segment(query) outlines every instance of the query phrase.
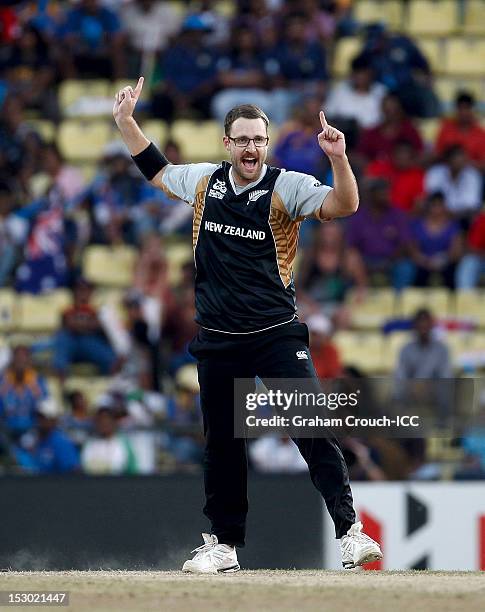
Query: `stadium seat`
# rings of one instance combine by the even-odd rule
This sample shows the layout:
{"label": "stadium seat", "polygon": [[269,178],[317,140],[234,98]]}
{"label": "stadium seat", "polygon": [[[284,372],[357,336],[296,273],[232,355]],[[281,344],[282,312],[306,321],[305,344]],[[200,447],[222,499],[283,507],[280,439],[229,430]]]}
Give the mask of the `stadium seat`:
{"label": "stadium seat", "polygon": [[334,50],[333,67],[333,76],[346,77],[349,73],[350,69],[350,65],[355,56],[357,56],[362,47],[362,42],[360,38],[356,37],[346,37],[338,41]]}
{"label": "stadium seat", "polygon": [[426,58],[434,74],[443,72],[444,67],[443,65],[444,41],[440,38],[421,38],[415,42]]}
{"label": "stadium seat", "polygon": [[111,247],[107,246],[90,246],[85,249],[83,260],[83,273],[86,278],[95,284],[104,285],[111,287],[127,287],[131,284],[133,277],[133,271],[137,255],[136,250],[131,247],[123,245]]}
{"label": "stadium seat", "polygon": [[335,334],[334,341],[339,350],[342,363],[346,366],[353,366],[367,373],[375,373],[385,371],[386,367],[382,359],[382,335],[378,333],[350,331],[340,331]]}
{"label": "stadium seat", "polygon": [[392,289],[386,288],[381,289],[372,289],[367,292],[364,301],[356,301],[355,292],[349,292],[346,301],[346,306],[350,309],[352,317],[352,323],[356,328],[363,329],[377,329],[382,326],[385,321],[393,315],[395,304],[395,293]]}
{"label": "stadium seat", "polygon": [[142,122],[141,127],[146,137],[160,147],[163,147],[167,139],[169,132],[166,122],[159,120],[149,120]]}
{"label": "stadium seat", "polygon": [[408,288],[403,291],[400,297],[399,302],[398,311],[401,316],[408,317],[412,317],[419,308],[429,308],[433,316],[446,316],[450,313],[451,307],[450,293],[448,289],[441,287],[435,288],[427,288],[423,289],[417,288]]}
{"label": "stadium seat", "polygon": [[482,290],[472,290],[468,291],[457,291],[455,299],[455,312],[458,317],[475,322],[481,327],[485,328],[485,292]]}
{"label": "stadium seat", "polygon": [[182,153],[182,157],[189,162],[208,161],[220,161],[221,157],[225,157],[225,150],[222,143],[223,133],[221,125],[215,121],[204,121],[178,120],[173,123],[171,135],[181,147]]}
{"label": "stadium seat", "polygon": [[434,144],[440,127],[441,121],[440,119],[426,119],[419,122],[419,129],[423,137],[424,141],[428,144]]}
{"label": "stadium seat", "polygon": [[360,0],[354,3],[353,16],[359,23],[366,23],[385,22],[389,28],[395,30],[400,29],[402,22],[402,3],[398,0]]}
{"label": "stadium seat", "polygon": [[447,51],[445,55],[445,73],[448,75],[475,76],[483,78],[485,62],[485,40],[477,39],[467,39],[460,37],[454,37],[447,40]]}
{"label": "stadium seat", "polygon": [[6,288],[0,288],[0,332],[4,333],[9,332],[15,329],[17,321],[17,308],[16,295],[13,290]]}
{"label": "stadium seat", "polygon": [[412,339],[412,335],[410,332],[400,331],[396,331],[384,337],[383,360],[388,365],[388,371],[393,371],[396,367],[401,348]]}
{"label": "stadium seat", "polygon": [[41,136],[43,140],[47,142],[51,142],[55,140],[56,128],[53,122],[48,120],[40,119],[28,119],[25,123],[34,130]]}
{"label": "stadium seat", "polygon": [[222,16],[227,19],[227,18],[231,19],[235,15],[236,9],[236,3],[230,0],[219,0],[215,3],[215,7],[216,12]]}
{"label": "stadium seat", "polygon": [[61,83],[59,87],[59,103],[61,111],[65,115],[70,106],[81,99],[86,97],[99,98],[110,98],[109,81],[101,79],[90,79],[88,80],[66,80]]}
{"label": "stadium seat", "polygon": [[84,121],[76,120],[64,120],[59,129],[57,142],[61,153],[65,156],[68,161],[76,162],[81,161],[97,161],[101,156],[104,148],[111,139],[112,133],[112,129],[111,122],[99,120],[88,120]]}
{"label": "stadium seat", "polygon": [[60,291],[41,295],[19,294],[17,298],[18,302],[18,330],[22,332],[39,333],[50,333],[54,332],[58,329],[61,322],[61,314],[64,309],[70,302],[70,297],[68,292]]}
{"label": "stadium seat", "polygon": [[457,30],[458,24],[458,9],[456,0],[412,0],[409,4],[409,11],[408,18],[404,20],[405,29],[411,36],[432,35],[447,35]]}
{"label": "stadium seat", "polygon": [[65,392],[71,392],[77,390],[82,392],[86,397],[90,406],[93,411],[95,402],[99,396],[106,392],[113,381],[111,377],[101,377],[93,376],[85,377],[71,376],[65,380]]}
{"label": "stadium seat", "polygon": [[192,245],[188,242],[184,241],[166,245],[165,251],[168,267],[168,280],[171,285],[176,285],[181,279],[182,268],[184,264],[193,262],[193,254]]}
{"label": "stadium seat", "polygon": [[465,9],[463,31],[467,34],[485,34],[485,0],[468,0],[465,4]]}
{"label": "stadium seat", "polygon": [[483,98],[483,82],[478,78],[445,77],[442,77],[435,79],[434,83],[436,92],[441,101],[445,103],[448,107],[448,110],[452,110],[452,108],[457,92],[464,90],[469,91],[479,100]]}

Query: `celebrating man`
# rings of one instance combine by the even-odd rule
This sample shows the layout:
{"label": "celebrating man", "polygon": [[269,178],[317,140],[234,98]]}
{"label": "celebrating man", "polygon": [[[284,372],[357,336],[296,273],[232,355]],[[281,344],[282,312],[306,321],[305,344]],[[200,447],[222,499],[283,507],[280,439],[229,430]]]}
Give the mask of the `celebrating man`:
{"label": "celebrating man", "polygon": [[[318,143],[329,158],[333,169],[334,187],[325,186],[311,176],[268,166],[265,162],[268,148],[268,119],[262,110],[252,105],[242,105],[230,110],[225,119],[223,141],[231,162],[172,165],[144,135],[133,118],[133,112],[143,86],[142,76],[134,89],[125,86],[116,96],[113,113],[123,138],[138,168],[152,184],[194,206],[193,243],[196,272],[195,290],[196,318],[200,331],[189,347],[197,361],[206,444],[204,467],[206,501],[204,512],[211,522],[211,534],[203,534],[204,544],[195,550],[195,557],[185,562],[182,570],[197,573],[230,572],[240,570],[235,547],[244,546],[247,509],[247,460],[246,441],[234,437],[234,378],[316,378],[308,347],[308,328],[297,319],[292,267],[295,258],[300,222],[308,216],[322,221],[352,214],[358,209],[358,193],[355,179],[346,156],[344,134],[327,124],[323,111],[320,115],[322,130],[318,135]],[[383,558],[379,545],[362,532],[362,524],[356,521],[346,464],[337,442],[330,438],[294,439],[308,465],[312,481],[323,497],[335,525],[336,537],[341,539],[342,559],[345,568],[350,568]]]}

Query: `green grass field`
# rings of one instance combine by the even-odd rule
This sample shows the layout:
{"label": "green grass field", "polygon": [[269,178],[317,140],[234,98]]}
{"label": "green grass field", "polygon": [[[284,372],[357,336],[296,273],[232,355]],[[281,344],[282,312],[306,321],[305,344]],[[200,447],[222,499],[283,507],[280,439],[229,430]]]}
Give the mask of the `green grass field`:
{"label": "green grass field", "polygon": [[[70,606],[59,610],[99,612],[117,610],[136,612],[153,610],[179,612],[219,611],[223,612],[296,611],[335,611],[346,610],[353,612],[381,611],[386,612],[483,612],[485,608],[485,574],[478,572],[385,571],[351,572],[315,570],[281,571],[260,570],[256,571],[242,571],[235,574],[210,576],[188,575],[175,571],[7,572],[0,574],[0,590],[66,590],[70,592]],[[2,608],[31,611],[33,607]]]}

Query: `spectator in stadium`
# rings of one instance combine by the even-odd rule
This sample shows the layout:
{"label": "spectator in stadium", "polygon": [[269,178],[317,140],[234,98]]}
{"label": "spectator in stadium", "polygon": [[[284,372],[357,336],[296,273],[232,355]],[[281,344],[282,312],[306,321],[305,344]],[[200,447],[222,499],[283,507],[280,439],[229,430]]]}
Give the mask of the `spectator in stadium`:
{"label": "spectator in stadium", "polygon": [[393,206],[405,211],[414,212],[420,207],[424,196],[424,181],[425,173],[422,167],[418,162],[420,155],[411,141],[402,139],[395,142],[390,158],[379,158],[370,162],[365,169],[365,177],[380,177],[389,181],[390,187],[390,196]]}
{"label": "spectator in stadium", "polygon": [[63,199],[67,202],[73,201],[82,191],[85,185],[85,181],[81,171],[77,168],[71,165],[67,164],[55,142],[51,142],[43,146],[43,169],[53,183],[59,190]]}
{"label": "spectator in stadium", "polygon": [[73,292],[73,305],[67,308],[62,315],[62,326],[55,338],[53,364],[61,379],[65,376],[71,364],[76,361],[88,362],[97,366],[102,374],[107,375],[114,371],[116,363],[116,356],[104,334],[97,310],[91,303],[93,287],[87,280],[80,278],[76,283]]}
{"label": "spectator in stadium", "polygon": [[83,392],[79,390],[74,390],[66,394],[68,408],[68,412],[61,417],[59,423],[61,430],[65,432],[73,442],[79,450],[93,430],[93,419],[89,409],[88,400]]}
{"label": "spectator in stadium", "polygon": [[483,195],[483,180],[481,174],[470,162],[464,149],[458,145],[453,145],[444,152],[442,162],[431,166],[425,174],[425,190],[429,194],[440,190],[444,195],[447,209],[458,218],[465,221],[478,210],[482,203]]}
{"label": "spectator in stadium", "polygon": [[212,103],[213,115],[222,122],[226,114],[231,108],[248,100],[252,103],[269,109],[275,121],[281,122],[282,116],[274,102],[272,92],[266,90],[267,79],[264,70],[265,64],[261,62],[257,40],[255,32],[248,27],[241,26],[233,30],[231,37],[231,45],[228,53],[221,57],[217,63],[219,84],[221,91],[214,96]]}
{"label": "spectator in stadium", "polygon": [[463,242],[459,223],[454,220],[446,208],[442,192],[438,192],[428,196],[422,216],[414,220],[411,225],[412,244],[411,251],[413,260],[416,267],[414,285],[421,287],[428,286],[434,275],[441,277],[441,282],[451,289],[454,289],[455,267],[462,254],[463,248]]}
{"label": "spectator in stadium", "polygon": [[154,189],[149,185],[147,186],[133,164],[126,148],[121,142],[115,141],[107,144],[104,149],[99,172],[80,198],[82,206],[88,209],[91,221],[91,241],[97,243],[118,244],[122,243],[137,244],[144,232],[151,226],[150,215],[150,208],[141,205],[152,201]]}
{"label": "spectator in stadium", "polygon": [[391,33],[381,24],[372,24],[367,27],[366,40],[360,56],[370,63],[375,72],[377,79],[391,91],[397,94],[405,110],[409,115],[425,118],[437,116],[440,112],[440,103],[432,88],[432,74],[428,63],[425,57],[411,39],[401,33]]}
{"label": "spectator in stadium", "polygon": [[481,276],[485,274],[485,212],[482,212],[473,220],[467,236],[467,243],[468,251],[462,258],[458,264],[456,278],[456,285],[458,289],[468,290],[476,288],[480,281]]}
{"label": "spectator in stadium", "polygon": [[323,181],[326,163],[321,154],[321,150],[314,135],[318,130],[318,114],[320,107],[320,99],[309,96],[294,112],[294,119],[281,127],[281,137],[275,144],[273,155],[273,163],[279,167],[309,174]]}
{"label": "spectator in stadium", "polygon": [[399,354],[395,375],[396,379],[432,379],[451,378],[452,372],[448,348],[445,344],[433,336],[434,321],[430,310],[422,308],[415,313],[413,321],[415,338],[403,346]]}
{"label": "spectator in stadium", "polygon": [[27,225],[15,212],[14,189],[7,181],[0,180],[0,251],[1,255],[0,260],[0,287],[6,286],[13,271],[20,247],[26,235],[27,229]]}
{"label": "spectator in stadium", "polygon": [[17,177],[21,171],[28,163],[26,145],[25,141],[27,136],[28,131],[25,126],[23,105],[20,99],[11,95],[4,98],[1,109],[0,122],[0,175],[3,179]]}
{"label": "spectator in stadium", "polygon": [[178,32],[181,20],[180,16],[172,4],[156,0],[133,0],[126,3],[121,9],[121,16],[123,27],[127,37],[127,55],[129,64],[127,76],[135,78],[142,73],[147,74],[156,57],[167,48],[172,37]]}
{"label": "spectator in stadium", "polygon": [[485,130],[481,125],[475,113],[475,99],[473,95],[467,92],[463,91],[457,94],[455,101],[455,115],[450,118],[445,118],[442,120],[436,141],[435,149],[437,156],[442,156],[451,146],[458,145],[462,147],[466,152],[470,160],[483,170],[485,170]]}
{"label": "spectator in stadium", "polygon": [[389,184],[386,180],[379,178],[366,180],[363,202],[354,216],[349,220],[347,238],[351,256],[356,258],[360,256],[364,260],[365,268],[368,274],[383,274],[387,276],[396,290],[400,290],[412,283],[413,267],[410,257],[410,240],[409,223],[405,213],[395,208],[390,201]]}
{"label": "spectator in stadium", "polygon": [[355,57],[351,65],[351,73],[348,79],[333,85],[325,102],[325,110],[328,115],[333,118],[354,119],[361,128],[367,129],[376,127],[382,119],[382,100],[386,93],[385,86],[375,81],[373,71],[369,62],[365,57]]}
{"label": "spectator in stadium", "polygon": [[362,441],[356,438],[344,438],[342,441],[342,448],[345,459],[349,467],[349,471],[350,475],[353,480],[368,481],[380,481],[387,480],[386,474],[380,465],[380,455],[377,449],[369,446]]}
{"label": "spectator in stadium", "polygon": [[175,459],[178,465],[198,465],[202,462],[204,444],[200,429],[201,418],[199,390],[196,365],[188,364],[181,367],[175,374],[175,393],[168,399],[167,408],[167,436],[164,442],[164,447]]}
{"label": "spectator in stadium", "polygon": [[211,101],[216,87],[216,61],[212,50],[203,46],[202,41],[208,27],[204,20],[196,15],[190,15],[183,22],[181,32],[162,58],[159,67],[164,79],[153,89],[152,102],[152,111],[155,116],[171,122],[176,116],[192,114],[204,118],[209,118]]}
{"label": "spectator in stadium", "polygon": [[4,50],[4,55],[0,59],[0,71],[5,77],[9,92],[20,98],[27,109],[40,111],[43,116],[54,120],[58,118],[57,98],[53,87],[55,80],[55,67],[48,44],[37,28],[30,24],[23,24],[18,30],[13,44],[6,46]]}
{"label": "spectator in stadium", "polygon": [[61,58],[61,64],[65,78],[91,77],[117,79],[121,78],[125,74],[124,39],[119,18],[117,14],[104,6],[99,0],[80,0],[78,4],[67,10],[60,31],[65,46]]}
{"label": "spectator in stadium", "polygon": [[293,441],[288,436],[278,437],[275,435],[266,435],[259,438],[250,445],[248,450],[249,458],[256,471],[264,473],[301,473],[306,472],[307,466]]}
{"label": "spectator in stadium", "polygon": [[402,105],[397,95],[393,93],[387,93],[382,100],[382,121],[375,127],[363,130],[361,136],[358,146],[358,151],[363,158],[368,162],[380,158],[385,158],[389,159],[395,146],[398,141],[406,140],[413,144],[416,151],[421,153],[423,149],[423,141],[418,131],[412,122],[406,114]]}
{"label": "spectator in stadium", "polygon": [[76,472],[79,467],[79,457],[78,452],[74,444],[58,427],[58,419],[61,413],[60,408],[54,399],[48,398],[40,401],[36,409],[37,419],[37,425],[34,431],[33,440],[23,441],[23,446],[19,445],[14,448],[14,455],[18,464],[23,470],[39,474],[62,474]]}
{"label": "spectator in stadium", "polygon": [[24,345],[18,345],[13,348],[11,361],[7,368],[0,377],[0,417],[9,431],[13,436],[18,437],[33,426],[35,422],[35,414],[40,401],[48,397],[48,389],[46,380],[36,370],[32,365],[30,349]]}
{"label": "spectator in stadium", "polygon": [[332,221],[317,227],[314,236],[314,244],[304,254],[299,275],[299,283],[307,296],[317,303],[330,318],[341,306],[349,287],[354,286],[360,293],[364,292],[367,285],[367,277],[362,257],[356,249],[349,249],[345,239],[343,226],[336,221]]}
{"label": "spectator in stadium", "polygon": [[85,443],[81,452],[81,462],[82,470],[86,473],[96,475],[109,475],[136,474],[138,470],[135,454],[128,438],[119,432],[119,424],[117,416],[110,406],[100,405],[94,417],[95,432]]}
{"label": "spectator in stadium", "polygon": [[307,40],[311,42],[316,42],[326,47],[330,46],[336,30],[336,20],[334,3],[326,1],[322,2],[319,0],[291,0],[288,9],[289,12],[300,11],[305,15],[306,21],[306,27],[305,32]]}
{"label": "spectator in stadium", "polygon": [[[169,372],[173,373],[184,364],[194,362],[193,358],[188,351],[188,345],[197,332],[198,327],[194,320],[195,314],[193,280],[188,278],[188,282],[179,285],[174,293],[174,299],[167,311],[166,316],[163,323],[162,334],[169,356],[167,365]],[[190,273],[192,274],[192,264],[190,264]]]}
{"label": "spectator in stadium", "polygon": [[310,343],[312,360],[316,371],[319,378],[335,378],[342,375],[342,366],[339,354],[338,349],[331,339],[332,325],[329,319],[321,313],[317,313],[310,316],[306,321],[310,334]]}

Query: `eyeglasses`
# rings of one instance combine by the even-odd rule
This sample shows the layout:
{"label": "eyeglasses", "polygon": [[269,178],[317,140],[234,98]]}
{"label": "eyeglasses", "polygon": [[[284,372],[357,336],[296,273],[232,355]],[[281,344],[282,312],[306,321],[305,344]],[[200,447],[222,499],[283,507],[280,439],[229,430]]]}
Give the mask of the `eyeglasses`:
{"label": "eyeglasses", "polygon": [[242,136],[233,138],[228,136],[228,139],[234,142],[235,146],[239,148],[246,148],[252,140],[255,146],[259,148],[259,147],[263,147],[267,146],[269,141],[269,137],[256,136],[255,138],[250,138],[246,136]]}

